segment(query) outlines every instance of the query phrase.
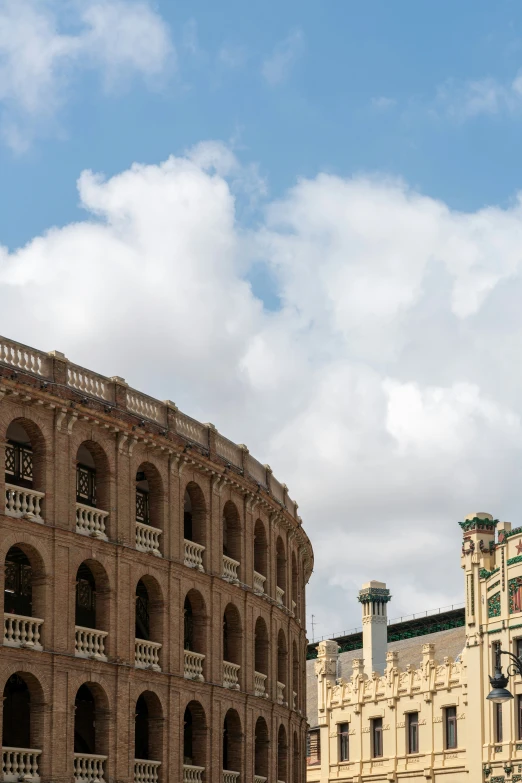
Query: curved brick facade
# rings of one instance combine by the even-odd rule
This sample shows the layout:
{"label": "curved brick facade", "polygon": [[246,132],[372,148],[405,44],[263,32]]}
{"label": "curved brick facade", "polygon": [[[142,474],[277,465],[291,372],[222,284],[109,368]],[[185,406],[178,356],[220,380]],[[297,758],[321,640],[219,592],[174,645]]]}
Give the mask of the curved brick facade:
{"label": "curved brick facade", "polygon": [[23,774],[46,781],[189,781],[210,783],[299,782],[304,779],[305,713],[305,588],[314,562],[311,547],[286,489],[243,448],[226,440],[210,425],[202,425],[181,414],[173,403],[161,403],[128,388],[121,378],[107,379],[75,366],[58,353],[46,354],[0,339],[0,479],[5,482],[5,511],[0,517],[0,556],[4,611],[4,644],[1,649],[0,683],[5,692],[2,729],[4,778],[13,781]]}

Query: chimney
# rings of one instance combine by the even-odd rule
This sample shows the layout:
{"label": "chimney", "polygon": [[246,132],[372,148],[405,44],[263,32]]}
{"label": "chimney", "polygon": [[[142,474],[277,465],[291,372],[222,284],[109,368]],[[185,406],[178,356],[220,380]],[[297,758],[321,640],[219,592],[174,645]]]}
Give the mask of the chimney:
{"label": "chimney", "polygon": [[358,600],[362,604],[363,616],[363,656],[366,673],[370,676],[374,671],[382,675],[386,667],[387,641],[387,611],[386,606],[392,597],[385,583],[373,580],[363,585],[358,595]]}

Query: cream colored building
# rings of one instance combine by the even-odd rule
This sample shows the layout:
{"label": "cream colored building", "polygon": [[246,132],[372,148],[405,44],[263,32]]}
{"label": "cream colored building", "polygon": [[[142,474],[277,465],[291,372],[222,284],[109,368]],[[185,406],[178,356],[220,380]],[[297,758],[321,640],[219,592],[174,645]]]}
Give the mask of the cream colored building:
{"label": "cream colored building", "polygon": [[[336,641],[319,642],[317,659],[306,663],[315,670],[315,683],[308,696],[309,743],[307,783],[406,781],[410,783],[481,783],[516,783],[522,781],[522,681],[519,675],[510,678],[508,687],[515,698],[500,706],[485,700],[490,690],[489,676],[493,674],[495,644],[500,643],[502,649],[522,655],[522,527],[515,528],[478,512],[460,523],[463,533],[461,564],[465,574],[465,626],[400,642],[387,643],[387,607],[391,597],[384,583],[372,581],[364,585],[358,596],[363,610],[363,650],[339,653]],[[505,672],[509,663],[506,655],[501,658]],[[444,564],[437,563],[443,577]]]}

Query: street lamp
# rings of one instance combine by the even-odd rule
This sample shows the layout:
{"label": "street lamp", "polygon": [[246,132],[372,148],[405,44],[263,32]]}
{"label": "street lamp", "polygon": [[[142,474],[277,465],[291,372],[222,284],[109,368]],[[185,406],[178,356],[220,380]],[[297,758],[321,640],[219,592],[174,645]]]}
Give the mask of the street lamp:
{"label": "street lamp", "polygon": [[[488,694],[487,699],[494,703],[501,704],[514,698],[510,691],[506,687],[508,683],[509,676],[515,676],[518,674],[522,676],[522,660],[509,651],[500,650],[500,643],[496,643],[495,660],[495,671],[494,675],[489,677],[492,688],[491,692]],[[512,659],[508,666],[508,676],[504,675],[501,668],[501,654],[507,655]]]}

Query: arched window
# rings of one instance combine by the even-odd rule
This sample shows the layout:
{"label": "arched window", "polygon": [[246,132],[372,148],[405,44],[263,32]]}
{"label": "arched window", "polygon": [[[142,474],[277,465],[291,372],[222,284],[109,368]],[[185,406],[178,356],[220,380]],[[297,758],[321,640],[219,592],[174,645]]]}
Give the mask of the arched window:
{"label": "arched window", "polygon": [[299,618],[299,609],[298,605],[299,601],[298,592],[298,572],[297,559],[294,551],[292,554],[292,602],[291,609],[293,614]]}
{"label": "arched window", "polygon": [[[76,694],[74,716],[74,772],[76,781],[87,781],[104,780],[104,768],[108,753],[109,739],[108,735],[110,720],[107,701],[105,694],[99,685],[94,683],[86,683],[81,685]],[[101,758],[92,759],[93,754]]]}
{"label": "arched window", "polygon": [[202,489],[194,482],[189,482],[184,493],[184,565],[203,571],[205,564],[206,540],[206,506]]}
{"label": "arched window", "polygon": [[3,720],[2,735],[4,780],[22,780],[28,773],[37,778],[39,774],[40,758],[43,747],[44,728],[43,724],[44,710],[42,688],[34,676],[24,672],[17,672],[8,678],[3,691]]}
{"label": "arched window", "polygon": [[222,528],[223,532],[223,578],[235,583],[239,580],[240,570],[241,548],[241,524],[238,511],[233,502],[228,500],[224,507],[223,512]]}
{"label": "arched window", "polygon": [[161,557],[160,544],[163,522],[163,484],[159,472],[155,466],[149,463],[143,463],[139,468],[136,474],[136,548],[140,551],[149,552]]}
{"label": "arched window", "polygon": [[267,575],[267,553],[268,549],[266,531],[262,522],[259,518],[256,522],[254,532],[254,581],[253,586],[256,593],[261,594],[265,593],[265,586]]}
{"label": "arched window", "polygon": [[269,643],[267,627],[263,617],[258,617],[255,626],[255,660],[254,683],[255,696],[265,696],[267,692],[267,683],[269,656]]}
{"label": "arched window", "polygon": [[100,564],[95,561],[90,560],[84,562],[79,566],[76,577],[75,626],[75,656],[85,658],[95,658],[106,661],[106,641],[108,634],[108,618],[109,608],[108,581],[106,573]]}
{"label": "arched window", "polygon": [[269,774],[269,735],[266,720],[262,717],[258,717],[255,728],[255,746],[254,769],[254,775],[267,779]]}
{"label": "arched window", "polygon": [[[15,647],[28,647],[36,649],[42,649],[42,639],[44,612],[44,602],[43,567],[42,560],[36,551],[24,544],[19,546],[13,546],[7,552],[5,563],[4,602],[5,623],[4,640],[5,645]],[[30,623],[27,618],[33,618]]]}
{"label": "arched window", "polygon": [[207,734],[205,713],[200,703],[196,701],[191,701],[186,708],[184,715],[184,740],[183,755],[184,779],[193,780],[201,780],[206,767],[206,734]]}
{"label": "arched window", "polygon": [[135,765],[135,772],[134,777],[135,781],[154,781],[158,779],[162,757],[163,746],[162,733],[162,719],[163,715],[161,705],[157,695],[150,691],[144,691],[137,700],[135,714],[135,749],[134,753]]}
{"label": "arched window", "polygon": [[228,604],[225,610],[223,620],[223,685],[228,688],[239,689],[242,640],[242,634],[241,619],[237,608],[232,604]]}
{"label": "arched window", "polygon": [[281,605],[285,605],[286,577],[286,558],[284,545],[281,537],[278,537],[276,545],[276,574],[277,580],[276,595],[277,603]]}
{"label": "arched window", "polygon": [[287,657],[288,659],[286,640],[283,629],[280,629],[278,636],[277,669],[278,673],[277,680],[277,699],[279,704],[286,704],[288,700],[286,692],[287,688]]}
{"label": "arched window", "polygon": [[283,783],[287,783],[287,762],[288,748],[287,737],[285,728],[282,723],[279,728],[278,734],[277,757],[277,780]]}
{"label": "arched window", "polygon": [[156,581],[150,577],[144,577],[137,582],[136,593],[135,630],[135,667],[160,671],[160,662],[161,640],[163,633],[163,622],[162,599],[159,587]]}
{"label": "arched window", "polygon": [[43,523],[45,445],[43,437],[37,426],[29,420],[23,419],[18,419],[10,423],[6,433],[7,441],[5,451],[6,514],[15,517],[24,517]]}
{"label": "arched window", "polygon": [[[233,709],[229,709],[226,714],[223,729],[223,773],[228,772],[241,772],[242,744],[242,738],[241,725],[238,713]],[[222,778],[225,780],[225,773]]]}
{"label": "arched window", "polygon": [[76,461],[76,531],[82,534],[100,538],[107,539],[107,525],[109,514],[110,477],[109,464],[104,451],[98,444],[92,441],[86,441],[79,446]]}
{"label": "arched window", "polygon": [[206,645],[206,614],[204,602],[200,593],[192,589],[186,596],[184,604],[184,678],[200,681],[204,681],[204,668]]}
{"label": "arched window", "polygon": [[300,705],[299,680],[300,674],[298,650],[295,640],[292,645],[292,684],[293,688],[292,699],[292,709],[297,710]]}
{"label": "arched window", "polygon": [[299,742],[297,732],[294,731],[293,736],[293,783],[299,783],[302,779],[301,775],[303,774],[302,770],[302,766],[300,754],[299,749]]}

